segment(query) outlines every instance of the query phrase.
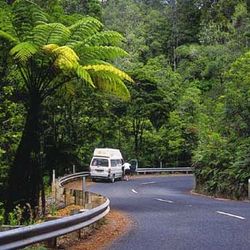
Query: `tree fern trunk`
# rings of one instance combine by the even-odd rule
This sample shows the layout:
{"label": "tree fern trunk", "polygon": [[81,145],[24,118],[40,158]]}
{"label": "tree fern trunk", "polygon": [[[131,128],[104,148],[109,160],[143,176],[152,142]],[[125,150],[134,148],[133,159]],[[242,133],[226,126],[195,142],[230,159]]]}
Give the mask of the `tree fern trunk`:
{"label": "tree fern trunk", "polygon": [[17,204],[24,206],[28,202],[33,210],[39,203],[39,196],[41,177],[41,171],[39,162],[40,144],[40,126],[41,102],[39,97],[33,96],[30,100],[24,131],[16,153],[14,162],[11,168],[10,167],[8,186],[8,192],[7,211],[11,211]]}

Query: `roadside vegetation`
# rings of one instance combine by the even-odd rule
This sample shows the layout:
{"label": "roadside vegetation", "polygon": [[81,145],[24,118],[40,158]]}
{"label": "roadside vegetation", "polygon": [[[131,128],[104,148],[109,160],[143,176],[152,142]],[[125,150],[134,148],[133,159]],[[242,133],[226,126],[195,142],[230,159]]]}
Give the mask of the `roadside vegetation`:
{"label": "roadside vegetation", "polygon": [[188,1],[134,0],[81,0],[33,1],[17,0],[8,1],[0,0],[0,168],[0,222],[4,221],[2,210],[11,213],[19,203],[22,208],[26,206],[26,220],[30,219],[29,205],[34,212],[39,204],[45,205],[46,186],[50,185],[53,168],[59,176],[71,171],[74,164],[77,171],[87,170],[94,148],[99,147],[119,148],[126,159],[138,159],[140,167],[158,167],[193,166],[197,185],[197,191],[208,194],[240,199],[247,198],[247,184],[250,174],[250,29],[249,0],[192,0]]}

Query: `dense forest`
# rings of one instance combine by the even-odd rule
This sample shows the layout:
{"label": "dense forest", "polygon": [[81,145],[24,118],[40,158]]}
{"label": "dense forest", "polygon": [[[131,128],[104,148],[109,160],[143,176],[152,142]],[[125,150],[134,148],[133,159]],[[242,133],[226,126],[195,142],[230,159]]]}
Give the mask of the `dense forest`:
{"label": "dense forest", "polygon": [[239,199],[247,198],[247,184],[250,174],[250,9],[249,0],[102,0],[40,0],[28,1],[24,0],[8,1],[0,0],[0,8],[0,159],[0,201],[9,212],[18,204],[30,203],[33,208],[37,206],[41,196],[44,203],[45,187],[50,183],[52,170],[55,169],[58,176],[63,175],[75,165],[78,171],[87,170],[94,148],[99,147],[119,148],[126,160],[137,159],[140,167],[158,167],[193,166],[195,175],[197,192]]}

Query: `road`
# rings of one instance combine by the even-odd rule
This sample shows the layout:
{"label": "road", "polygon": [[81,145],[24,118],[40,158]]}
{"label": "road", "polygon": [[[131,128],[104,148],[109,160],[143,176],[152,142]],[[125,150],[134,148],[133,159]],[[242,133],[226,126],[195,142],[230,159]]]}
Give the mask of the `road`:
{"label": "road", "polygon": [[193,249],[202,250],[250,250],[250,202],[244,202],[212,199],[208,197],[196,195],[192,195],[189,191],[193,188],[194,178],[190,175],[184,176],[173,176],[157,177],[137,178],[127,181],[120,181],[113,183],[98,182],[90,187],[90,191],[102,194],[110,198],[112,208],[118,209],[127,213],[135,222],[135,226],[124,236],[113,243],[109,249],[112,250],[139,249],[148,250],[195,250]]}

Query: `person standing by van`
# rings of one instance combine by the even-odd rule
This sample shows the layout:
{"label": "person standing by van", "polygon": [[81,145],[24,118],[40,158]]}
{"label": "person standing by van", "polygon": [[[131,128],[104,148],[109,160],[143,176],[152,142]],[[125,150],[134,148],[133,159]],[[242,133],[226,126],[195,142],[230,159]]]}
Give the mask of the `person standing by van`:
{"label": "person standing by van", "polygon": [[131,164],[127,163],[124,163],[122,168],[123,170],[123,180],[124,180],[128,181],[130,173],[131,173],[130,166],[131,168]]}

